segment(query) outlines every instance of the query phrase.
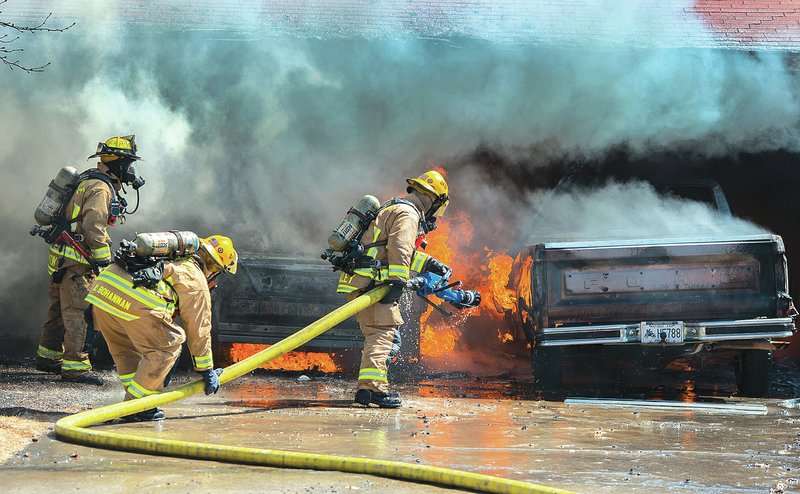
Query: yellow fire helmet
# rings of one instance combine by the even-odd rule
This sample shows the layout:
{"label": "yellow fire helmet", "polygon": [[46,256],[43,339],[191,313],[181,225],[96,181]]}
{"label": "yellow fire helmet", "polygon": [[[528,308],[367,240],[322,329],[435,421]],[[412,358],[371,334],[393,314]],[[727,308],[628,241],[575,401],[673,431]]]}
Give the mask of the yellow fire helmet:
{"label": "yellow fire helmet", "polygon": [[139,160],[142,158],[136,155],[137,147],[135,141],[135,135],[128,135],[126,136],[118,136],[112,137],[103,142],[98,143],[96,153],[87,158],[101,157],[101,161],[111,161],[121,157],[132,158],[130,159]]}
{"label": "yellow fire helmet", "polygon": [[237,269],[238,259],[238,255],[234,248],[233,243],[230,238],[219,235],[212,235],[201,240],[201,244],[214,260],[225,271],[235,275]]}
{"label": "yellow fire helmet", "polygon": [[414,189],[420,192],[425,193],[434,197],[434,206],[438,206],[433,215],[440,217],[442,216],[449,203],[449,189],[447,183],[441,173],[435,170],[430,170],[415,178],[406,179],[410,189]]}

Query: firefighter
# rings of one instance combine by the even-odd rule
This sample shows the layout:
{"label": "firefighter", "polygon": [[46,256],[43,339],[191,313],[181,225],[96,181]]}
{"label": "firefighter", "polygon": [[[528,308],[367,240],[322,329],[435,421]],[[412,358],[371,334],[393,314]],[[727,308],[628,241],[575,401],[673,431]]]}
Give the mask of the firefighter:
{"label": "firefighter", "polygon": [[107,230],[124,211],[124,200],[117,195],[125,182],[137,189],[144,184],[144,180],[136,175],[134,163],[139,159],[134,135],[121,137],[112,137],[99,144],[96,153],[88,158],[100,157],[96,169],[82,173],[71,197],[64,206],[61,220],[66,232],[70,234],[89,256],[85,257],[74,247],[61,241],[54,242],[49,249],[48,272],[51,277],[49,292],[50,303],[46,322],[43,326],[34,367],[42,371],[61,375],[62,381],[99,385],[104,382],[93,373],[88,353],[89,348],[84,348],[88,330],[83,315],[86,305],[84,299],[98,271],[111,263],[110,239]]}
{"label": "firefighter", "polygon": [[367,255],[380,262],[377,268],[358,268],[353,275],[341,274],[337,292],[347,294],[349,301],[377,285],[387,283],[391,286],[389,293],[379,302],[358,313],[357,320],[365,339],[354,404],[361,406],[377,405],[382,408],[397,408],[402,405],[398,393],[389,391],[387,375],[390,356],[399,350],[399,326],[404,322],[401,316],[399,301],[411,272],[433,271],[443,275],[447,268],[431,257],[415,251],[426,233],[435,227],[435,222],[444,212],[449,202],[448,186],[442,175],[436,171],[427,171],[417,178],[407,179],[407,195],[401,199],[393,199],[381,207],[374,222],[368,226],[361,240]]}
{"label": "firefighter", "polygon": [[[134,288],[131,275],[121,262],[116,262],[101,272],[90,289],[86,301],[92,305],[91,314],[94,326],[103,336],[106,341],[125,391],[125,400],[140,398],[160,392],[166,385],[165,380],[179,357],[182,344],[186,341],[192,357],[193,368],[203,376],[206,394],[217,393],[221,369],[214,369],[211,345],[211,300],[209,287],[221,272],[236,273],[238,256],[230,239],[217,234],[200,240],[200,247],[195,255],[164,262],[162,278],[152,289],[140,285]],[[123,418],[128,421],[156,421],[165,418],[162,410],[154,408]],[[173,322],[178,313],[183,321],[185,329]]]}

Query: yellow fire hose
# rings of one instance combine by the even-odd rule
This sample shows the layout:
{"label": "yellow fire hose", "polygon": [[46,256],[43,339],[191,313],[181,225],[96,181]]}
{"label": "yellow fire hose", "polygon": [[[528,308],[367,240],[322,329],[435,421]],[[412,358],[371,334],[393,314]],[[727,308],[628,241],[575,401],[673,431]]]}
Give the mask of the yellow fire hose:
{"label": "yellow fire hose", "polygon": [[[204,385],[201,379],[165,392],[78,413],[61,419],[56,423],[55,431],[58,438],[73,443],[131,452],[263,466],[336,471],[365,474],[492,493],[556,493],[565,494],[569,491],[518,481],[444,468],[393,461],[240,447],[152,438],[88,429],[86,427],[184,399],[203,391]],[[264,350],[227,368],[220,377],[220,383],[229,382],[300,346],[381,299],[389,290],[387,285],[372,290],[340,307],[301,330]]]}

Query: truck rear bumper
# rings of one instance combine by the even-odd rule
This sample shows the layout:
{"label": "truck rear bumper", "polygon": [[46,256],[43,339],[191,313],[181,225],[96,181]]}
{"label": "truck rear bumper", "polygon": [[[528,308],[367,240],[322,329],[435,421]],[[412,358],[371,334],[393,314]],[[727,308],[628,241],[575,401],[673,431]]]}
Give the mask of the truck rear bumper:
{"label": "truck rear bumper", "polygon": [[[682,343],[665,343],[669,345],[738,340],[747,340],[791,337],[794,332],[793,318],[773,318],[771,319],[752,319],[723,321],[687,322],[683,323],[684,331]],[[568,326],[550,327],[537,331],[538,346],[557,346],[611,344],[636,344],[643,345],[640,333],[640,323],[626,324],[597,325],[589,326]]]}

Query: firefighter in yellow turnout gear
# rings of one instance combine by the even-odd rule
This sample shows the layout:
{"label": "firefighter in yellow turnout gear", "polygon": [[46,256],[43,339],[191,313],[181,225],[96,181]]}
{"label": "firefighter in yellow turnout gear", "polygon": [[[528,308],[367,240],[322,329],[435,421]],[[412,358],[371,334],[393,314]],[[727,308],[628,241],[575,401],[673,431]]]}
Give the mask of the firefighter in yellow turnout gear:
{"label": "firefighter in yellow turnout gear", "polygon": [[402,405],[398,393],[389,391],[388,374],[388,358],[392,352],[398,350],[399,327],[404,322],[400,312],[399,299],[412,272],[421,272],[426,269],[426,264],[440,263],[421,252],[416,252],[418,236],[434,228],[436,218],[442,215],[449,202],[448,187],[445,180],[438,171],[429,171],[417,178],[409,179],[406,198],[392,200],[382,206],[375,220],[366,230],[361,240],[366,255],[380,262],[376,268],[358,268],[353,275],[341,274],[337,292],[347,294],[349,301],[376,285],[387,283],[391,285],[390,291],[381,301],[358,313],[357,320],[365,339],[355,399],[355,404],[364,406],[375,405],[385,408],[396,408]]}
{"label": "firefighter in yellow turnout gear", "polygon": [[[194,256],[164,262],[162,280],[152,289],[141,286],[134,288],[131,274],[119,263],[115,263],[104,270],[93,284],[86,299],[92,306],[92,316],[95,328],[103,334],[116,366],[119,377],[125,390],[125,400],[144,397],[161,391],[165,385],[165,379],[180,355],[182,342],[186,341],[192,357],[194,369],[202,374],[206,385],[205,394],[215,393],[219,386],[218,376],[222,369],[214,369],[211,345],[211,301],[209,283],[219,274],[224,271],[234,274],[237,268],[238,256],[230,239],[219,235],[214,235],[200,241],[200,248]],[[164,419],[161,409],[151,409],[126,418],[135,421]],[[177,310],[184,323],[185,329],[173,322]]]}
{"label": "firefighter in yellow turnout gear", "polygon": [[91,372],[92,368],[87,351],[84,347],[87,329],[83,314],[86,304],[84,299],[98,269],[111,263],[110,239],[107,230],[125,210],[120,205],[117,194],[123,183],[135,183],[140,187],[145,181],[136,175],[132,163],[138,159],[134,136],[111,137],[104,143],[98,143],[98,152],[88,158],[101,157],[95,170],[88,170],[82,174],[73,194],[62,210],[63,221],[68,224],[67,231],[90,257],[85,257],[73,246],[61,241],[54,242],[50,247],[48,259],[48,274],[52,276],[49,291],[50,302],[46,321],[43,326],[34,367],[39,370],[61,375],[64,381],[101,385],[103,381]]}

